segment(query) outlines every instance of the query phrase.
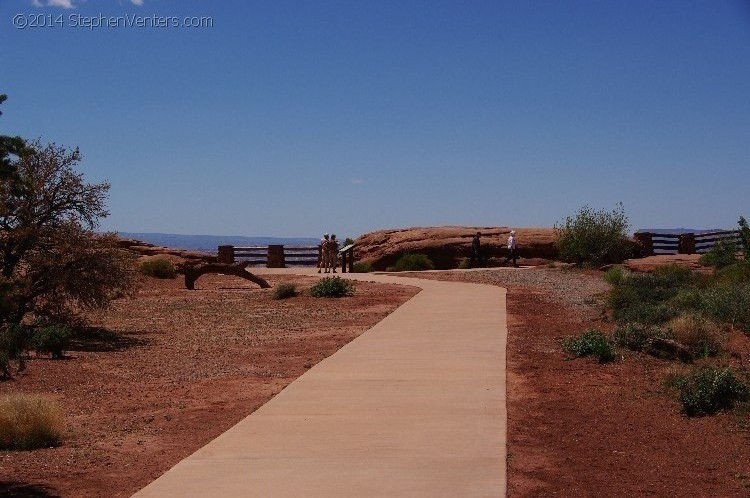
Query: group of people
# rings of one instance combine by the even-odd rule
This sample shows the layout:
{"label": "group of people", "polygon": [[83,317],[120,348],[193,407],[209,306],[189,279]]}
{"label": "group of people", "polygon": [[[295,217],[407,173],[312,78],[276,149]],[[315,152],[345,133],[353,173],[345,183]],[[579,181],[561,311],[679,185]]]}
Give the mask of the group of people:
{"label": "group of people", "polygon": [[336,273],[336,269],[338,265],[339,242],[338,241],[335,234],[330,235],[326,232],[321,240],[321,256],[318,268],[318,274],[324,269],[324,273]]}
{"label": "group of people", "polygon": [[[473,238],[471,244],[469,266],[474,267],[476,261],[480,266],[484,266],[484,261],[481,249],[481,244],[480,240],[481,236],[481,232],[477,232]],[[506,265],[512,260],[514,268],[517,264],[517,247],[516,234],[515,230],[511,230],[508,237],[507,242],[506,256],[504,262]],[[501,242],[500,246],[502,247],[503,243]]]}

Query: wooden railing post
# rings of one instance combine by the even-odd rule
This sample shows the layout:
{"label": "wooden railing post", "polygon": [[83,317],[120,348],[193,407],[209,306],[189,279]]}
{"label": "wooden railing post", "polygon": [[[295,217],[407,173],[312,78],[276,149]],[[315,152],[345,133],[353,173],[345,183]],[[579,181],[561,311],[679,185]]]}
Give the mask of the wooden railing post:
{"label": "wooden railing post", "polygon": [[654,250],[653,245],[652,234],[647,232],[639,232],[634,234],[634,238],[640,244],[643,249],[642,256],[650,256],[654,255]]}
{"label": "wooden railing post", "polygon": [[218,253],[217,262],[225,264],[234,264],[234,246],[228,245],[223,245],[218,247]]}
{"label": "wooden railing post", "polygon": [[679,238],[678,253],[683,254],[695,254],[696,245],[695,234],[693,233],[685,233],[681,234]]}
{"label": "wooden railing post", "polygon": [[285,268],[284,245],[268,245],[268,251],[267,268]]}

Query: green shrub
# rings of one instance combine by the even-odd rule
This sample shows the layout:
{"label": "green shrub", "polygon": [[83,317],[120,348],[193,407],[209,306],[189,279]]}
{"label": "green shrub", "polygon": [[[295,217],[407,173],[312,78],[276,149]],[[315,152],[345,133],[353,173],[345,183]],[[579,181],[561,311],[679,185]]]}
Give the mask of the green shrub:
{"label": "green shrub", "polygon": [[471,267],[469,258],[461,258],[458,264],[457,268],[460,269],[470,269]]}
{"label": "green shrub", "polygon": [[603,333],[597,329],[590,329],[577,336],[573,336],[568,338],[563,341],[562,346],[565,351],[576,357],[594,356],[598,359],[599,363],[606,363],[614,361],[616,357],[615,351],[613,345]]}
{"label": "green shrub", "polygon": [[401,256],[396,262],[392,268],[392,270],[397,272],[402,271],[415,271],[430,270],[434,269],[434,265],[427,255],[423,254],[412,254],[408,253]]}
{"label": "green shrub", "polygon": [[338,277],[327,277],[322,279],[310,288],[310,294],[314,297],[318,297],[337,298],[352,295],[354,291],[354,284],[352,281]]}
{"label": "green shrub", "polygon": [[282,283],[274,287],[272,294],[272,298],[277,300],[289,298],[296,296],[297,294],[296,286],[291,283]]}
{"label": "green shrub", "polygon": [[355,262],[353,266],[353,272],[356,273],[369,273],[374,271],[372,264],[368,262],[360,261],[359,262]]}
{"label": "green shrub", "polygon": [[637,323],[628,323],[623,326],[617,328],[613,334],[613,340],[617,345],[628,348],[635,351],[645,351],[653,339],[664,339],[669,337],[669,332],[659,327]]}
{"label": "green shrub", "polygon": [[597,211],[585,205],[579,210],[574,217],[569,216],[560,223],[555,225],[555,235],[560,257],[563,261],[598,266],[610,263],[619,263],[631,256],[631,246],[628,238],[629,232],[629,222],[621,203],[612,211]]}
{"label": "green shrub", "polygon": [[740,284],[727,283],[723,283],[712,286],[702,292],[702,311],[710,317],[718,321],[729,324],[734,327],[739,327],[746,333],[750,333],[750,282],[738,283]]}
{"label": "green shrub", "polygon": [[152,277],[163,279],[172,279],[177,277],[176,269],[172,262],[166,259],[160,258],[143,261],[140,266],[141,272],[145,275]]}
{"label": "green shrub", "polygon": [[57,403],[38,396],[21,394],[0,396],[0,449],[7,450],[27,450],[58,445],[61,441],[62,434],[64,429],[64,419],[62,411]]}
{"label": "green shrub", "polygon": [[699,367],[688,374],[677,378],[673,382],[679,392],[679,398],[686,415],[691,416],[712,415],[720,410],[732,408],[737,401],[743,401],[748,399],[748,386],[734,375],[730,368],[716,369],[712,367]]}
{"label": "green shrub", "polygon": [[720,240],[712,246],[710,250],[699,258],[699,263],[704,266],[712,266],[718,268],[723,268],[734,264],[738,262],[737,254],[738,250],[737,244],[732,240]]}
{"label": "green shrub", "polygon": [[38,329],[33,333],[32,342],[38,354],[48,354],[53,358],[63,358],[64,352],[69,346],[72,335],[72,330],[68,327],[64,325],[48,325]]}

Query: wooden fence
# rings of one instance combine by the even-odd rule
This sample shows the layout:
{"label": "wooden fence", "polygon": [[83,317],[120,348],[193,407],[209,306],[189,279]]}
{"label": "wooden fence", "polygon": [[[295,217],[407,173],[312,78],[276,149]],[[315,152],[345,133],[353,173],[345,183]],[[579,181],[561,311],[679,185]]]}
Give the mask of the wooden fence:
{"label": "wooden fence", "polygon": [[[282,245],[250,246],[245,247],[225,245],[218,247],[218,262],[231,264],[239,260],[244,261],[252,265],[263,265],[269,268],[284,268],[288,266],[307,266],[318,267],[322,258],[322,246],[286,246]],[[354,260],[354,246],[347,246],[340,252],[342,272],[352,272]]]}
{"label": "wooden fence", "polygon": [[733,241],[740,247],[742,247],[739,231],[735,230],[728,231],[718,231],[703,233],[664,234],[660,233],[642,232],[638,232],[634,234],[634,238],[640,243],[643,248],[644,256],[664,254],[702,254],[707,252],[718,242],[722,240],[729,240]]}

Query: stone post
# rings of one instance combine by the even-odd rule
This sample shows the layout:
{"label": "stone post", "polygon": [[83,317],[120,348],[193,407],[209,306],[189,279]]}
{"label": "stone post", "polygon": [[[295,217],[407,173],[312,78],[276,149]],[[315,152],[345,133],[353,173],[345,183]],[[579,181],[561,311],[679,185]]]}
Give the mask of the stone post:
{"label": "stone post", "polygon": [[217,259],[219,263],[228,264],[234,264],[234,247],[230,245],[223,245],[218,247],[218,255]]}
{"label": "stone post", "polygon": [[285,268],[284,245],[269,245],[268,249],[267,268]]}

